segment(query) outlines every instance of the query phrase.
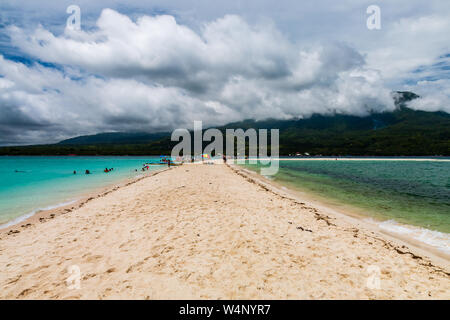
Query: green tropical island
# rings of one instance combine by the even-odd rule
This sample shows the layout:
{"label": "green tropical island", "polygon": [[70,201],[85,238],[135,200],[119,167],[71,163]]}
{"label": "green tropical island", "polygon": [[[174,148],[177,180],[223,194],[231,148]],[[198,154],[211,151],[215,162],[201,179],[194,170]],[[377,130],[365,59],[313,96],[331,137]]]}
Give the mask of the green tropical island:
{"label": "green tropical island", "polygon": [[[314,115],[306,119],[281,120],[271,119],[262,121],[248,120],[228,124],[217,129],[221,130],[241,128],[245,130],[250,128],[261,129],[280,129],[280,155],[343,156],[347,155],[360,156],[446,156],[450,155],[450,114],[443,112],[432,112],[413,110],[407,107],[407,102],[420,97],[412,92],[397,92],[399,97],[395,101],[397,108],[392,112],[375,113],[362,117],[341,114],[327,115]],[[55,144],[0,147],[0,155],[152,155],[169,154],[176,142],[171,141],[171,132],[148,133],[142,132],[109,132],[67,139]]]}

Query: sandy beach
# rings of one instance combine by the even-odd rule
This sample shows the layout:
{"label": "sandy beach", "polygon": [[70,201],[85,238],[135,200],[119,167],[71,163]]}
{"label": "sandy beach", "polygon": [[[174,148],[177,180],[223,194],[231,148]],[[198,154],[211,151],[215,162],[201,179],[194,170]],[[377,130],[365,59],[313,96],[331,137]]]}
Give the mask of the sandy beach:
{"label": "sandy beach", "polygon": [[[0,298],[7,299],[450,299],[450,270],[448,260],[382,233],[355,219],[333,212],[280,188],[236,166],[188,164],[154,174],[110,191],[91,197],[72,208],[46,214],[0,231]],[[73,288],[71,270],[80,270],[79,288]]]}

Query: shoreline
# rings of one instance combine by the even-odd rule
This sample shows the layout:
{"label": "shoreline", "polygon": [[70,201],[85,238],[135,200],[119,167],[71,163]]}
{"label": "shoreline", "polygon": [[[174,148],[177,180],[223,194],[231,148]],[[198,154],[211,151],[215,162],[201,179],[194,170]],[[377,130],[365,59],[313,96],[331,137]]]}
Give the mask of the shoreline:
{"label": "shoreline", "polygon": [[363,157],[365,156],[358,157],[353,157],[301,157],[295,158],[297,157],[275,158],[258,158],[258,160],[287,161],[421,161],[444,162],[450,162],[447,156],[433,158],[429,157],[423,157],[425,158],[417,157],[382,157],[384,156],[376,157]]}
{"label": "shoreline", "polygon": [[[297,201],[301,201],[311,206],[325,211],[330,214],[349,221],[351,223],[367,229],[371,231],[375,231],[389,238],[387,240],[398,242],[399,246],[407,245],[411,247],[413,251],[417,251],[417,256],[421,255],[425,256],[436,263],[443,265],[450,271],[450,254],[430,245],[410,237],[399,234],[394,232],[390,232],[379,227],[377,223],[372,223],[367,220],[372,219],[376,222],[384,222],[381,220],[375,220],[375,218],[359,213],[359,209],[346,204],[342,204],[338,207],[334,203],[325,201],[311,192],[305,191],[299,191],[267,178],[254,171],[233,164],[234,169],[248,175],[250,178],[255,179],[257,184],[260,183],[267,187],[270,186],[272,192],[282,194],[287,194]],[[406,227],[416,227],[412,225],[400,224]]]}
{"label": "shoreline", "polygon": [[[240,167],[219,165],[216,160],[215,165],[188,164],[155,172],[86,200],[77,207],[63,215],[47,216],[44,222],[20,229],[19,233],[0,233],[0,267],[5,271],[0,274],[1,298],[6,299],[297,299],[449,299],[450,271],[448,263],[396,238],[380,233],[361,221],[315,205],[303,199],[290,196],[289,190],[277,189],[257,173],[247,174]],[[81,288],[74,290],[67,287],[68,268],[74,265],[79,266],[81,273]],[[367,287],[368,267],[379,268],[382,286],[377,289]]]}
{"label": "shoreline", "polygon": [[86,192],[72,200],[70,200],[57,204],[49,206],[55,208],[41,209],[38,208],[30,212],[17,217],[5,223],[0,225],[0,236],[3,234],[7,234],[18,233],[19,229],[25,229],[39,222],[44,222],[57,216],[69,213],[82,207],[91,200],[104,196],[125,186],[133,184],[141,180],[167,170],[167,168],[163,169],[153,170],[150,172],[140,174],[134,178],[124,177],[115,182],[103,187],[97,188]]}
{"label": "shoreline", "polygon": [[[427,228],[427,226],[410,224],[406,222],[398,222],[395,218],[389,217],[384,218],[363,213],[368,210],[352,204],[333,199],[329,199],[308,189],[286,183],[286,184],[266,177],[262,175],[256,170],[252,170],[241,165],[234,165],[251,175],[256,175],[258,178],[280,190],[288,191],[298,198],[306,199],[315,206],[326,208],[356,219],[370,225],[383,233],[386,233],[397,238],[403,239],[417,247],[424,248],[433,252],[433,254],[443,257],[450,261],[450,253],[449,248],[445,249],[444,247],[434,246],[424,241],[418,240],[412,236],[404,235],[398,232],[386,230],[390,227],[396,227],[405,228],[411,233],[420,231],[428,233],[433,233],[435,237],[436,234],[445,236],[450,234],[442,231]],[[391,222],[390,226],[387,222]]]}
{"label": "shoreline", "polygon": [[[268,185],[276,190],[270,190],[277,194],[287,193],[297,200],[300,200],[309,204],[314,207],[322,209],[333,215],[337,215],[346,219],[353,219],[352,223],[359,224],[366,227],[371,230],[375,230],[380,233],[398,241],[402,241],[401,245],[407,244],[413,247],[428,258],[441,264],[443,262],[450,271],[450,254],[428,244],[406,236],[380,228],[378,224],[388,220],[380,220],[370,216],[362,214],[360,209],[351,205],[342,203],[338,205],[332,201],[329,202],[312,192],[305,190],[296,190],[292,187],[287,187],[280,183],[267,178],[261,175],[257,172],[243,167],[235,163],[229,165],[237,174],[242,173],[249,175],[259,183]],[[152,176],[156,175],[169,169],[165,168],[146,173],[133,178],[123,178],[118,181],[107,186],[95,189],[88,192],[74,200],[67,201],[50,209],[37,209],[31,212],[18,217],[4,224],[0,225],[0,235],[18,233],[19,229],[25,229],[34,224],[52,219],[57,216],[69,213],[82,207],[90,201],[104,196],[119,189],[130,185]],[[187,163],[184,165],[199,165],[202,163]],[[399,224],[408,227],[418,227],[406,224]],[[216,165],[222,161],[213,160]],[[439,232],[429,229],[424,229],[433,232]],[[372,219],[374,223],[367,220]],[[17,220],[17,222],[10,224],[12,222]]]}

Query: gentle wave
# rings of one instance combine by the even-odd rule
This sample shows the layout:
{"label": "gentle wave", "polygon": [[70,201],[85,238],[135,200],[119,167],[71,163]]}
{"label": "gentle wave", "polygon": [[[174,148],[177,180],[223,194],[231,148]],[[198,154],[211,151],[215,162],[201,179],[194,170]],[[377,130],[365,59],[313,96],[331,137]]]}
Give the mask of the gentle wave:
{"label": "gentle wave", "polygon": [[55,209],[76,203],[78,200],[79,199],[73,200],[66,202],[58,203],[58,204],[36,209],[26,214],[20,216],[4,224],[0,225],[0,229],[3,229],[19,223],[33,216],[37,213],[44,211],[52,210]]}
{"label": "gentle wave", "polygon": [[370,218],[365,220],[371,223],[375,223],[380,229],[397,234],[406,236],[413,239],[435,248],[447,254],[450,254],[450,234],[437,231],[431,230],[424,228],[401,224],[394,220],[389,220],[381,222],[377,222]]}

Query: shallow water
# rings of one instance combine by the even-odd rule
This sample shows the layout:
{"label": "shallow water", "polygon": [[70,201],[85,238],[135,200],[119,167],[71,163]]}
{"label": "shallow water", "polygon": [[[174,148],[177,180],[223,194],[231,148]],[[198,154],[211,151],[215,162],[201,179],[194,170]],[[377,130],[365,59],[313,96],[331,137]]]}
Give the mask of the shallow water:
{"label": "shallow water", "polygon": [[[280,171],[270,179],[292,188],[308,192],[337,205],[349,205],[372,220],[381,222],[379,226],[392,232],[417,234],[418,238],[428,237],[427,242],[444,240],[438,244],[441,248],[449,245],[450,223],[450,162],[420,161],[389,161],[325,160],[307,161],[303,160],[287,161],[280,160]],[[247,169],[258,170],[261,166],[246,164]],[[418,227],[407,231],[399,223]]]}
{"label": "shallow water", "polygon": [[[30,215],[39,210],[52,208],[69,203],[85,195],[89,192],[112,184],[128,178],[133,178],[141,174],[142,164],[146,162],[158,162],[160,157],[0,157],[0,225],[26,215]],[[106,168],[115,168],[109,173],[102,172]],[[160,166],[150,166],[150,170],[158,170]],[[90,170],[90,175],[83,174],[86,169]],[[74,169],[78,174],[73,174]]]}

